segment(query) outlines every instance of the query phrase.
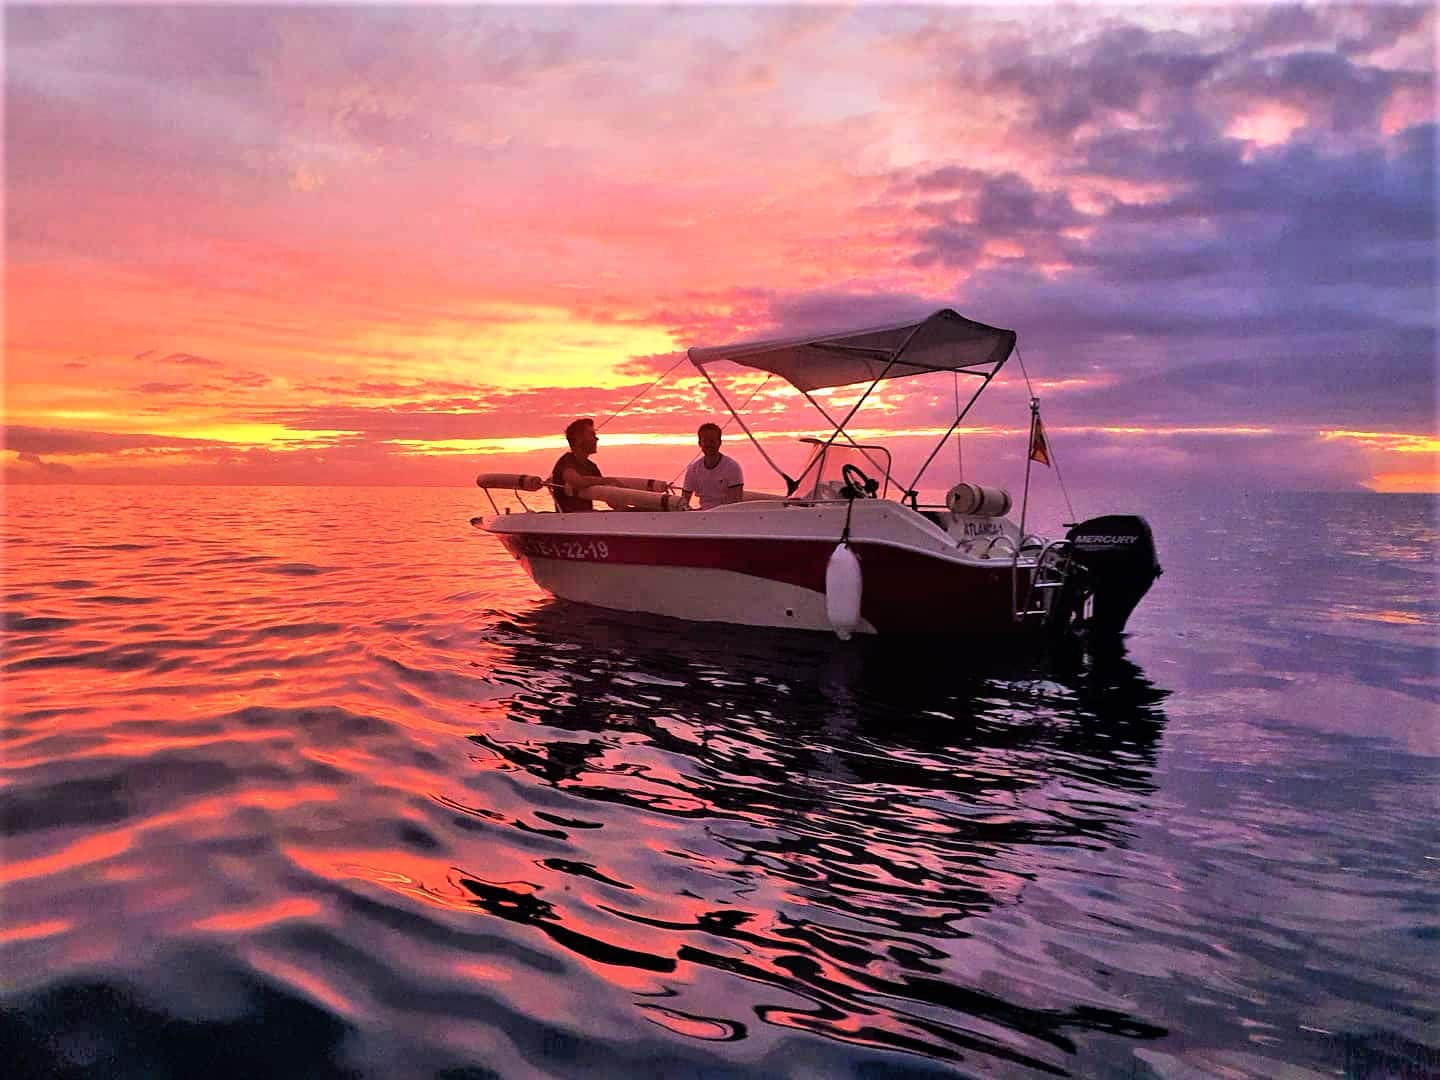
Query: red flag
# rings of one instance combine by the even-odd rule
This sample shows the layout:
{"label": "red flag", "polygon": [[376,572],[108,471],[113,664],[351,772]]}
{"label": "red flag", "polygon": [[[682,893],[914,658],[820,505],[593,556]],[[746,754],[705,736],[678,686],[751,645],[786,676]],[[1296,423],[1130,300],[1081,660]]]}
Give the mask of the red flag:
{"label": "red flag", "polygon": [[1044,434],[1042,422],[1037,412],[1034,416],[1029,453],[1029,459],[1037,462],[1047,467],[1051,465],[1048,443]]}

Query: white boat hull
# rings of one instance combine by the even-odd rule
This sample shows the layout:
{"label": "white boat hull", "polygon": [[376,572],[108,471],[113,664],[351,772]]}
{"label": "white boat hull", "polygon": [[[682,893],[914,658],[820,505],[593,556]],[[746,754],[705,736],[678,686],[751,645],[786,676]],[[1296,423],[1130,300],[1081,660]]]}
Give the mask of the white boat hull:
{"label": "white boat hull", "polygon": [[921,515],[894,502],[874,500],[825,504],[742,503],[699,513],[617,512],[507,514],[483,520],[483,528],[499,537],[539,586],[558,597],[624,611],[645,612],[690,620],[823,631],[833,630],[827,610],[826,569],[846,530],[861,568],[861,610],[856,633],[951,633],[981,635],[1015,631],[1014,604],[1017,591],[1026,593],[1034,568],[1034,556],[1016,566],[1009,553],[994,559],[981,555],[995,536],[1015,534],[1013,524],[992,522],[989,533],[956,537]]}
{"label": "white boat hull", "polygon": [[[804,587],[758,578],[734,571],[685,567],[645,565],[599,565],[536,557],[528,560],[529,571],[538,586],[557,597],[617,610],[643,612],[694,621],[717,622],[764,627],[784,627],[820,631],[830,631],[825,595]],[[875,633],[875,627],[862,618],[856,632]]]}

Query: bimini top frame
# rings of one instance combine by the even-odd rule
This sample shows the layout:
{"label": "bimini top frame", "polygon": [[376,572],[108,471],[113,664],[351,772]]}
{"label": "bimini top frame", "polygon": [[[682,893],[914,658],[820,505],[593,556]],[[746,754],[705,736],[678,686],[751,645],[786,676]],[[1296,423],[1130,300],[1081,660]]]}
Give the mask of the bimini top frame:
{"label": "bimini top frame", "polygon": [[[688,356],[769,465],[788,485],[787,495],[793,495],[805,475],[793,480],[776,465],[705,369],[708,364],[725,361],[776,374],[800,391],[835,429],[825,442],[826,448],[843,435],[852,446],[857,445],[844,429],[877,385],[888,379],[941,371],[969,375],[982,380],[910,484],[900,488],[914,502],[916,486],[933,459],[1014,350],[1016,332],[972,321],[945,307],[918,321],[797,337],[688,349]],[[842,420],[836,422],[812,396],[811,390],[871,383]],[[820,460],[820,454],[812,456],[811,464]]]}

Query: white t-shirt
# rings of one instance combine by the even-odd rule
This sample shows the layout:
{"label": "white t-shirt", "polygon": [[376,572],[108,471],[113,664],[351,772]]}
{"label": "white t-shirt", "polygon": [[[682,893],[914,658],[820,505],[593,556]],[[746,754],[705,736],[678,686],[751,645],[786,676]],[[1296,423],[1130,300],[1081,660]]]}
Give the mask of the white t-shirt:
{"label": "white t-shirt", "polygon": [[724,503],[734,487],[743,485],[743,476],[741,468],[737,462],[722,453],[719,461],[713,469],[707,467],[703,457],[697,459],[687,467],[682,489],[694,492],[698,498],[699,508],[703,510]]}

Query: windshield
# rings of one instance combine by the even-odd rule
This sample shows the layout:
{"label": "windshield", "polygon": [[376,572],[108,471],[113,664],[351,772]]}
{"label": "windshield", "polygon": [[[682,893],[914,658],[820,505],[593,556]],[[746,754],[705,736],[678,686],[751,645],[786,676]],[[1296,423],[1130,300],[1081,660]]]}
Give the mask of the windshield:
{"label": "windshield", "polygon": [[846,483],[843,474],[846,463],[853,466],[880,484],[879,497],[885,497],[888,491],[888,475],[891,463],[890,454],[885,448],[868,444],[859,446],[837,443],[828,446],[821,440],[808,438],[801,441],[811,445],[811,451],[801,476],[802,490],[796,493],[805,498],[815,499],[840,498],[840,488]]}

